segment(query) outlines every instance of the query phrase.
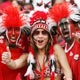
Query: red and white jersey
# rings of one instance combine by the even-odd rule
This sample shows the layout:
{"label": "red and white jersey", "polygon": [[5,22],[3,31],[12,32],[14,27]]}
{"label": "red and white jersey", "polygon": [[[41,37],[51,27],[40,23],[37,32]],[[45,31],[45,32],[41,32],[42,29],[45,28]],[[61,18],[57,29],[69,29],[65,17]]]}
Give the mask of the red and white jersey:
{"label": "red and white jersey", "polygon": [[72,45],[71,45],[69,49],[67,49],[67,45],[66,43],[65,50],[68,60],[70,66],[73,74],[73,80],[80,80],[80,76],[79,78],[80,74],[80,68],[79,70],[80,64],[80,43],[79,43],[76,41],[74,41]]}

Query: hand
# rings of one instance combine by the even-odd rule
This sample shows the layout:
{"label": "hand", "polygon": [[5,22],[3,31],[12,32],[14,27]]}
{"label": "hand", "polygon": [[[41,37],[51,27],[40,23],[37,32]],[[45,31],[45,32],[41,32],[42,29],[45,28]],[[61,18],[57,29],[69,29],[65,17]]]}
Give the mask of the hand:
{"label": "hand", "polygon": [[3,52],[2,55],[2,63],[7,64],[11,61],[11,54],[8,46],[7,48],[7,52]]}
{"label": "hand", "polygon": [[63,79],[66,80],[73,80],[70,78],[65,78],[67,79]]}
{"label": "hand", "polygon": [[72,78],[71,77],[67,77],[67,79],[64,75],[63,79],[66,80],[72,80]]}
{"label": "hand", "polygon": [[80,32],[75,32],[77,33],[72,33],[73,37],[74,35],[75,41],[76,39],[79,43],[80,41]]}

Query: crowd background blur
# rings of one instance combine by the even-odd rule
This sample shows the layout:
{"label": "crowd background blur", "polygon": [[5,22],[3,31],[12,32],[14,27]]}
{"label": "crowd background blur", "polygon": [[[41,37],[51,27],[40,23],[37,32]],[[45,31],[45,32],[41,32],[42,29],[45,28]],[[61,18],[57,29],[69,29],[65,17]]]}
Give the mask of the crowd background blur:
{"label": "crowd background blur", "polygon": [[[13,5],[18,7],[20,10],[27,10],[24,12],[29,13],[29,11],[34,9],[37,8],[36,6],[40,6],[39,7],[42,6],[43,3],[46,9],[48,7],[49,8],[55,4],[53,3],[59,3],[61,1],[65,1],[63,0],[42,0],[44,1],[40,0],[0,0],[0,15],[2,13],[2,9],[3,10],[9,5],[13,4]],[[74,5],[76,5],[80,10],[80,0],[64,0],[68,2],[69,2]],[[28,4],[28,8],[27,6]],[[37,4],[38,5],[36,5],[36,4]]]}

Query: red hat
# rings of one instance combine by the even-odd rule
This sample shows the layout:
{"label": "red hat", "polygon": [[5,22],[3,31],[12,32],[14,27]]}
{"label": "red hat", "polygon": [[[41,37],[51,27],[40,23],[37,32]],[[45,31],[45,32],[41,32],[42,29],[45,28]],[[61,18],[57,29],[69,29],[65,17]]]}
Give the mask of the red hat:
{"label": "red hat", "polygon": [[48,15],[49,14],[43,11],[37,11],[33,13],[31,18],[30,19],[31,31],[32,34],[36,29],[41,28],[46,29],[44,30],[48,31],[48,26],[46,22]]}

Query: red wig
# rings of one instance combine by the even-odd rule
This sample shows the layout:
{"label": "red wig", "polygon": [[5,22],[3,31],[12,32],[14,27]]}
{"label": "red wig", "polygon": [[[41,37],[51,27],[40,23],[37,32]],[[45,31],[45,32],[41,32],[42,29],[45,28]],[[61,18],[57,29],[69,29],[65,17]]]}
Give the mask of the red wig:
{"label": "red wig", "polygon": [[12,6],[7,6],[9,7],[5,8],[4,13],[5,15],[3,17],[3,25],[8,28],[9,27],[19,27],[23,25],[24,23],[23,19],[22,21],[23,15],[20,15],[20,13],[17,8],[18,7],[15,7],[11,5]]}
{"label": "red wig", "polygon": [[67,18],[69,15],[71,11],[69,11],[69,6],[70,4],[66,2],[62,3],[59,3],[54,5],[49,11],[49,16],[58,23],[62,18]]}

